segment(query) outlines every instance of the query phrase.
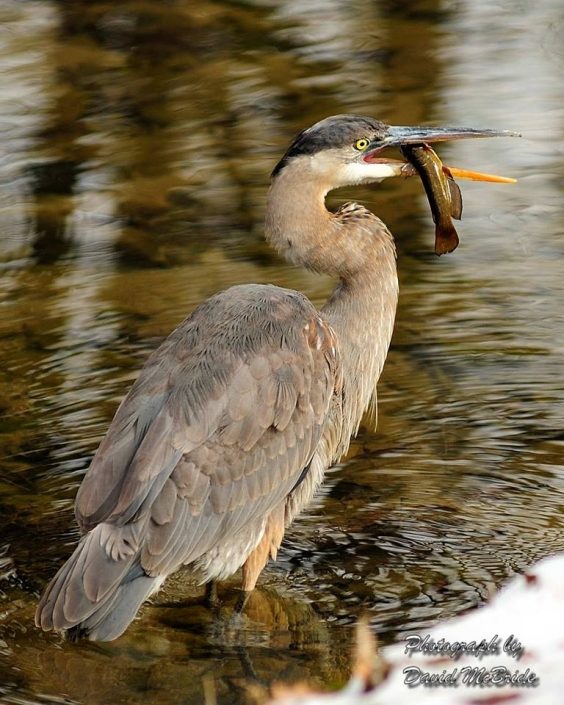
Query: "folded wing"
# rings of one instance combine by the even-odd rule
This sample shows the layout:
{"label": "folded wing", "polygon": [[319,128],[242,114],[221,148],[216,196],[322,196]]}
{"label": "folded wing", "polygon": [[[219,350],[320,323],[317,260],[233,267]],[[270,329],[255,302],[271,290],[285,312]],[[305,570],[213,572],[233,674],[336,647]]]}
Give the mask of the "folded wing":
{"label": "folded wing", "polygon": [[[82,529],[97,535],[95,539],[84,537],[82,553],[73,554],[74,567],[64,566],[43,598],[38,611],[43,628],[69,629],[97,612],[124,585],[134,583],[141,578],[164,576],[185,563],[192,563],[215,551],[220,557],[222,544],[232,547],[240,536],[241,564],[253,539],[251,530],[288,496],[313,456],[326,423],[339,373],[338,355],[333,334],[307,299],[298,293],[270,286],[253,285],[233,288],[208,300],[180,325],[151,358],[117,412],[76,497],[76,515]],[[233,572],[233,556],[225,558],[227,572]],[[67,588],[64,575],[72,575],[73,590]],[[133,610],[124,597],[124,614]]]}

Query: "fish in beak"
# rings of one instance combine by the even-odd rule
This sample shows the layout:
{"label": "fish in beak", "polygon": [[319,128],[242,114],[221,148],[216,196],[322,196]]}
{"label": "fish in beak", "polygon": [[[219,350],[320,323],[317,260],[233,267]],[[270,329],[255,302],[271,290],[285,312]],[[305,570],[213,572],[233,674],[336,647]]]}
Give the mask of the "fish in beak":
{"label": "fish in beak", "polygon": [[[384,161],[381,155],[382,151],[391,147],[398,147],[407,161],[400,169],[403,176],[419,175],[426,191],[435,225],[435,252],[439,255],[452,251],[458,246],[459,238],[451,218],[461,219],[462,211],[462,199],[460,190],[454,179],[457,178],[496,183],[515,183],[515,179],[468,170],[445,166],[429,144],[437,142],[463,139],[493,137],[515,137],[520,135],[514,132],[485,129],[438,127],[420,127],[390,126],[385,136],[376,140],[366,149],[364,160],[369,163]],[[386,161],[398,163],[398,160],[385,159]]]}

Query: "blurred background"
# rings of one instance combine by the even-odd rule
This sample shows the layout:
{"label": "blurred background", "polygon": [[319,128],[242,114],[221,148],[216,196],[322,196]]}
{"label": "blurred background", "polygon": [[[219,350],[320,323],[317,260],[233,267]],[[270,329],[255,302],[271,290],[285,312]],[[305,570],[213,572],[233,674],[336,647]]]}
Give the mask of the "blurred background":
{"label": "blurred background", "polygon": [[[195,704],[214,691],[220,704],[252,703],[249,686],[308,678],[318,685],[338,685],[348,676],[353,623],[365,612],[384,644],[480,604],[514,572],[564,547],[564,380],[562,358],[564,343],[564,9],[561,0],[232,0],[0,0],[0,703]],[[345,112],[365,113],[394,124],[450,124],[522,131],[523,140],[496,139],[445,145],[438,150],[447,164],[518,177],[516,186],[461,183],[465,204],[459,250],[439,259],[433,254],[434,228],[423,189],[417,178],[332,194],[331,205],[355,197],[386,220],[397,239],[401,292],[394,339],[381,383],[379,433],[360,433],[346,462],[332,471],[318,500],[287,534],[278,562],[265,569],[241,627],[232,629],[228,617],[236,596],[236,579],[219,590],[225,604],[216,614],[202,606],[199,589],[176,575],[122,638],[112,644],[69,644],[33,628],[33,613],[39,592],[69,554],[78,538],[72,508],[77,486],[117,406],[149,353],[204,297],[238,282],[269,282],[300,289],[320,305],[331,290],[330,280],[287,266],[263,243],[263,213],[270,172],[295,132],[325,116]]]}

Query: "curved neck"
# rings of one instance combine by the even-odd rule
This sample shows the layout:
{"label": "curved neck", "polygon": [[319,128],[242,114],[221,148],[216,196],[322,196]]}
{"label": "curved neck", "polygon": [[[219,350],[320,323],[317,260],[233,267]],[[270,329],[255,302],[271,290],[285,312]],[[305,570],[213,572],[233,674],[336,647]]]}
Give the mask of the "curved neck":
{"label": "curved neck", "polygon": [[325,205],[325,197],[332,187],[328,181],[316,174],[307,162],[301,161],[286,167],[275,178],[268,193],[265,226],[265,235],[270,244],[290,262],[324,274],[336,277],[349,284],[357,283],[364,278],[373,282],[382,265],[382,260],[395,261],[395,248],[392,236],[384,224],[368,210],[355,204],[348,204],[335,213],[328,211]]}
{"label": "curved neck", "polygon": [[282,170],[272,183],[268,194],[265,221],[265,236],[268,242],[281,254],[292,263],[332,274],[330,263],[320,269],[316,260],[315,253],[327,235],[331,238],[334,234],[334,217],[325,206],[325,197],[329,190],[324,184],[295,173],[296,170],[289,166]]}
{"label": "curved neck", "polygon": [[266,236],[268,241],[291,262],[341,279],[320,312],[334,329],[339,340],[346,391],[347,406],[343,432],[347,443],[351,434],[355,433],[365,410],[375,396],[376,383],[381,372],[391,339],[398,295],[398,284],[394,241],[389,231],[378,218],[361,206],[347,204],[334,214],[325,208],[325,197],[330,188],[301,166],[299,173],[288,166],[283,169],[273,182],[268,197],[266,219]]}

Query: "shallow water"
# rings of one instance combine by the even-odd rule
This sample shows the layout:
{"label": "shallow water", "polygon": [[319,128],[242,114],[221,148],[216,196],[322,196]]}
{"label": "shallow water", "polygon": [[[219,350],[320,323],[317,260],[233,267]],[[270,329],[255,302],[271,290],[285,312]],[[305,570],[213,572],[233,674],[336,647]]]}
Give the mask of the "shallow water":
{"label": "shallow water", "polygon": [[[564,549],[564,381],[562,358],[564,343],[564,109],[562,105],[564,14],[559,0],[508,2],[287,1],[209,2],[3,0],[0,9],[0,697],[1,703],[197,703],[214,690],[220,703],[251,703],[250,686],[308,678],[326,686],[341,683],[349,673],[352,624],[365,612],[385,644],[479,604],[511,575],[543,556]],[[112,644],[68,644],[34,629],[32,618],[37,596],[78,539],[71,509],[77,486],[117,406],[149,352],[203,298],[235,283],[261,280],[301,289],[320,304],[330,291],[331,281],[284,265],[261,240],[267,176],[293,133],[323,116],[341,112],[364,112],[396,124],[462,124],[519,130],[525,138],[445,145],[440,151],[447,163],[516,176],[517,186],[462,183],[465,205],[459,251],[440,260],[432,254],[433,228],[424,193],[415,180],[338,193],[331,202],[353,197],[369,205],[389,224],[398,242],[401,294],[394,339],[381,383],[378,434],[362,433],[352,447],[350,457],[331,473],[317,501],[289,530],[278,562],[267,567],[241,624],[230,623],[236,580],[222,587],[223,605],[217,614],[201,606],[200,591],[176,575],[122,638]]]}

